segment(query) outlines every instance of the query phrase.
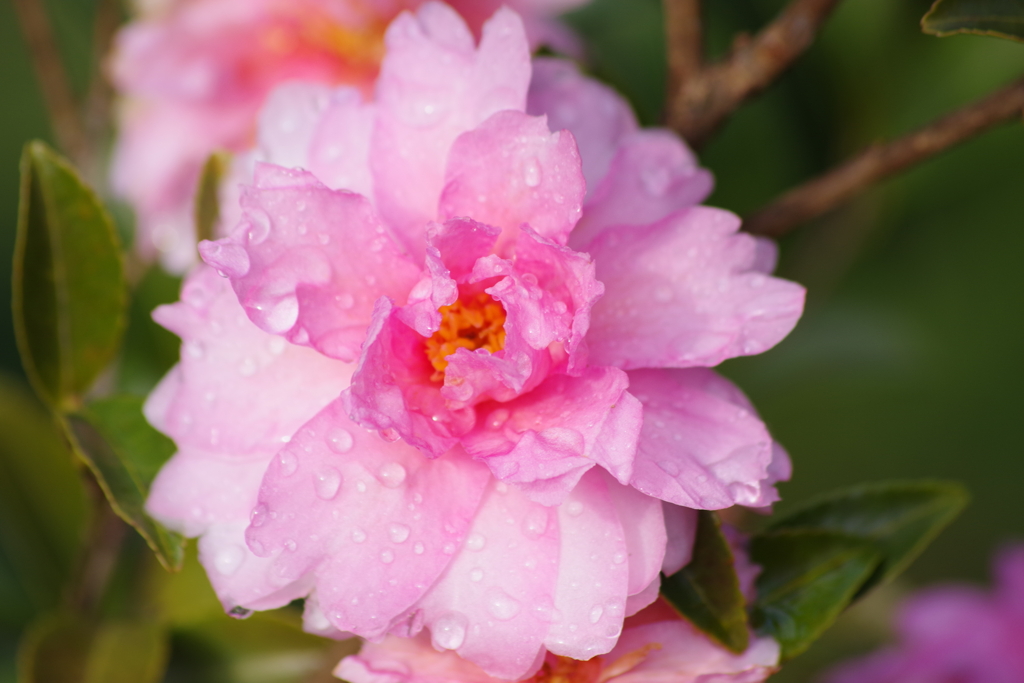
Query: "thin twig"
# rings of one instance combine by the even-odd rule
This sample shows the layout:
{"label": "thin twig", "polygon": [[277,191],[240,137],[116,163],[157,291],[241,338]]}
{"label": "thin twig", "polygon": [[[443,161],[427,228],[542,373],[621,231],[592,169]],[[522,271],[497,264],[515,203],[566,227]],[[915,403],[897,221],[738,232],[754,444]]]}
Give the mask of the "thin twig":
{"label": "thin twig", "polygon": [[82,110],[84,117],[83,122],[88,135],[87,163],[91,166],[83,171],[96,187],[103,181],[102,167],[103,167],[102,151],[106,149],[111,129],[111,113],[113,98],[113,88],[105,73],[104,62],[111,49],[114,37],[122,22],[123,16],[120,0],[98,0],[93,26],[92,72],[91,79]]}
{"label": "thin twig", "polygon": [[[840,0],[793,0],[776,18],[753,37],[739,36],[729,58],[702,69],[688,77],[685,73],[672,77],[677,89],[670,91],[668,123],[693,146],[700,147],[724,121],[743,101],[765,89],[799,56],[811,45],[820,28]],[[670,56],[677,47],[673,45],[670,49]]]}
{"label": "thin twig", "polygon": [[936,120],[922,128],[887,144],[874,144],[823,175],[802,184],[745,219],[744,229],[751,233],[775,237],[783,235],[796,227],[837,207],[876,182],[1000,124],[1021,116],[1024,111],[1024,77],[974,103]]}
{"label": "thin twig", "polygon": [[664,0],[665,24],[668,52],[669,82],[669,93],[677,92],[683,84],[699,74],[704,65],[703,50],[703,29],[701,13],[701,0]]}
{"label": "thin twig", "polygon": [[84,153],[87,139],[71,84],[55,41],[49,20],[41,0],[13,0],[19,24],[27,46],[56,140],[65,153],[78,162]]}

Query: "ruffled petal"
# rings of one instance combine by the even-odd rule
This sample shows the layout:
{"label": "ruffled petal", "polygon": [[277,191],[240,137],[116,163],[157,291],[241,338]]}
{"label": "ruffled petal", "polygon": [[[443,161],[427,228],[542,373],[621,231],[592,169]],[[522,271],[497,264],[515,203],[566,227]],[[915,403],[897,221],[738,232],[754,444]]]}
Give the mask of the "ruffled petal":
{"label": "ruffled petal", "polygon": [[277,87],[268,96],[259,113],[258,138],[257,143],[261,160],[283,167],[307,167],[313,140],[320,122],[331,100],[331,88],[322,84],[306,82],[288,82]]}
{"label": "ruffled petal", "polygon": [[247,314],[262,330],[284,336],[294,343],[312,346],[325,355],[347,361],[355,360],[376,298],[385,295],[403,299],[418,278],[418,268],[402,254],[397,245],[388,237],[368,201],[360,195],[328,189],[309,173],[262,164],[256,166],[254,186],[243,191],[244,220],[229,238],[200,244],[202,257],[229,278]]}
{"label": "ruffled petal", "polygon": [[644,405],[643,426],[634,466],[632,485],[644,493],[677,505],[701,509],[720,509],[737,504],[749,505],[760,500],[768,478],[768,468],[772,458],[773,442],[765,426],[742,393],[730,382],[709,369],[693,368],[684,370],[642,370],[630,372],[630,390]]}
{"label": "ruffled petal", "polygon": [[466,216],[503,229],[497,248],[502,254],[516,241],[520,226],[526,223],[539,234],[558,244],[564,244],[580,217],[585,185],[581,170],[579,153],[571,135],[560,132],[550,133],[544,117],[531,117],[519,111],[502,111],[493,115],[478,127],[461,135],[452,145],[445,174],[445,185],[440,198],[439,213],[442,219]]}
{"label": "ruffled petal", "polygon": [[[176,441],[179,448],[192,448],[234,456],[273,452],[312,415],[335,398],[348,385],[355,366],[324,357],[313,350],[290,344],[283,338],[265,333],[247,319],[228,281],[218,276],[211,268],[203,266],[195,270],[182,285],[181,301],[155,309],[153,319],[183,339],[180,361],[162,381],[147,400],[144,413],[153,425]],[[268,393],[276,398],[267,402]]]}
{"label": "ruffled petal", "polygon": [[660,220],[680,209],[697,205],[708,196],[713,188],[713,177],[710,172],[699,167],[696,157],[675,133],[666,130],[646,129],[630,133],[621,142],[600,185],[593,190],[584,208],[583,217],[570,238],[570,243],[574,248],[583,249],[607,228],[626,225],[643,225]]}
{"label": "ruffled petal", "polygon": [[360,91],[349,88],[339,88],[332,93],[326,109],[316,125],[308,149],[308,159],[291,165],[307,168],[322,182],[330,188],[338,190],[344,189],[368,197],[373,197],[373,183],[370,168],[370,144],[377,109],[374,104],[364,102]]}
{"label": "ruffled petal", "polygon": [[600,464],[622,483],[629,483],[641,421],[639,404],[622,399],[629,381],[625,373],[613,368],[593,368],[580,377],[553,375],[535,389],[509,402],[484,404],[478,407],[477,427],[463,438],[462,442],[468,453],[485,463],[498,479],[516,484],[534,500],[549,505],[560,503],[589,468]]}
{"label": "ruffled petal", "polygon": [[537,57],[533,62],[533,70],[526,110],[530,115],[546,115],[550,129],[554,131],[565,129],[571,133],[579,148],[588,195],[592,193],[606,175],[623,137],[637,129],[638,125],[630,105],[612,89],[596,80],[582,75],[575,64],[567,60]]}
{"label": "ruffled petal", "polygon": [[474,39],[462,19],[451,9],[441,3],[427,3],[415,14],[402,14],[392,23],[386,34],[387,54],[382,63],[375,94],[380,109],[372,143],[371,169],[375,180],[375,199],[382,216],[401,236],[408,249],[418,257],[424,249],[423,225],[435,218],[442,188],[449,149],[459,135],[478,126],[496,112],[508,109],[523,111],[530,75],[529,52],[522,22],[513,12],[502,8],[484,25],[479,47],[474,47]]}
{"label": "ruffled petal", "polygon": [[488,478],[486,469],[457,452],[429,461],[419,451],[400,441],[389,441],[352,423],[338,400],[310,421],[274,459],[265,476],[246,536],[250,549],[259,556],[277,555],[272,572],[283,581],[314,573],[318,602],[334,628],[367,637],[383,635],[394,620],[415,603],[443,571],[466,536]]}
{"label": "ruffled petal", "polygon": [[597,265],[597,276],[605,285],[605,296],[593,307],[588,340],[592,364],[613,365],[624,368],[713,366],[730,357],[760,353],[778,343],[795,325],[803,310],[804,290],[800,285],[763,274],[755,268],[765,262],[756,238],[736,232],[741,222],[734,215],[717,209],[696,207],[675,213],[661,222],[645,226],[608,229],[588,247]]}
{"label": "ruffled petal", "polygon": [[532,501],[514,488],[493,481],[475,517],[471,530],[461,550],[438,582],[420,602],[425,624],[430,630],[434,646],[439,649],[455,650],[460,656],[471,661],[493,676],[508,679],[518,679],[529,674],[540,653],[550,618],[559,568],[559,527],[555,510]]}

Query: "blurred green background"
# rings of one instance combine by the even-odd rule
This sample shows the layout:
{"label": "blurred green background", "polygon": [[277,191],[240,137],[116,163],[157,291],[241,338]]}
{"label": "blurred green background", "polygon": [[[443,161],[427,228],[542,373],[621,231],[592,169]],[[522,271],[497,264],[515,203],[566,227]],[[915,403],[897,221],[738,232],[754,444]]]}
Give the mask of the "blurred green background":
{"label": "blurred green background", "polygon": [[[967,483],[974,497],[971,507],[910,569],[900,583],[856,610],[777,680],[811,681],[815,670],[831,659],[867,646],[884,633],[879,624],[894,597],[907,587],[942,580],[986,581],[992,550],[1024,534],[1024,508],[1019,490],[1024,478],[1024,266],[1024,130],[1016,123],[999,128],[870,191],[846,207],[794,233],[782,243],[781,274],[809,287],[807,313],[795,332],[776,349],[759,357],[730,361],[722,368],[749,394],[795,462],[794,480],[783,487],[782,510],[816,493],[857,482],[904,477],[947,477]],[[1024,45],[986,37],[962,36],[940,39],[921,34],[917,24],[930,0],[845,0],[811,51],[765,95],[741,109],[700,155],[718,180],[710,203],[744,214],[871,142],[901,134],[1024,73]],[[569,18],[589,44],[591,69],[627,94],[646,123],[657,123],[662,108],[665,65],[660,3],[656,0],[597,0]],[[17,210],[18,160],[23,142],[36,137],[53,141],[10,0],[0,3],[0,83],[6,104],[0,112],[0,299],[10,301],[10,266]],[[25,481],[14,471],[0,473],[0,595],[0,682],[13,681],[15,641],[32,614],[56,598],[28,584],[22,558],[13,555],[19,531],[3,517],[42,504],[32,489],[13,502],[10,482]],[[0,447],[6,455],[26,443],[25,430],[46,431],[45,418],[25,392],[9,315],[0,316],[0,369],[5,398],[0,403]],[[76,86],[83,90],[91,67],[92,0],[48,0],[54,25]],[[756,30],[784,4],[778,0],[707,1],[708,53],[721,55],[738,30]],[[44,519],[50,570],[59,574],[68,563],[74,531]],[[41,457],[62,458],[58,442],[38,446]],[[71,493],[61,499],[69,512],[83,504]]]}

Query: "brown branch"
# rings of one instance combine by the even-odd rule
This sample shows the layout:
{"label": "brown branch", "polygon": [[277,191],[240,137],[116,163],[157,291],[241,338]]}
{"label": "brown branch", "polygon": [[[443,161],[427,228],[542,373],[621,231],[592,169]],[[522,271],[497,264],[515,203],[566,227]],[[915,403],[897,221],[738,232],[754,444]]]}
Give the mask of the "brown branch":
{"label": "brown branch", "polygon": [[[837,5],[840,0],[793,0],[770,24],[753,37],[739,36],[728,58],[705,68],[689,77],[684,73],[671,77],[677,88],[670,91],[668,124],[693,146],[700,147],[744,100],[764,90],[811,45],[819,29]],[[677,46],[671,43],[669,59]],[[670,25],[670,38],[675,41]],[[667,3],[666,10],[675,4]]]}
{"label": "brown branch", "polygon": [[664,0],[665,25],[668,51],[669,85],[668,93],[677,92],[684,84],[698,75],[704,66],[703,51],[703,31],[701,13],[701,0]]}
{"label": "brown branch", "polygon": [[876,182],[1000,124],[1021,116],[1024,111],[1024,77],[980,100],[943,117],[910,134],[886,144],[875,144],[821,176],[804,183],[753,214],[745,220],[744,229],[755,234],[778,237],[798,226],[837,207]]}
{"label": "brown branch", "polygon": [[41,0],[12,0],[22,33],[25,39],[37,79],[49,116],[54,135],[61,149],[77,162],[85,150],[87,138],[80,118],[76,99],[55,41],[49,20]]}

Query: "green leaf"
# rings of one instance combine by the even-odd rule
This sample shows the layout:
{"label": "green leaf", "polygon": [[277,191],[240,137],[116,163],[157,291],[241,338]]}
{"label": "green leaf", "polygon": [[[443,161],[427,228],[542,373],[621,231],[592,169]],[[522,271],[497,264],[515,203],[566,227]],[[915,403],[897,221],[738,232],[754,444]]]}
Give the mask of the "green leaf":
{"label": "green leaf", "polygon": [[702,631],[734,653],[741,653],[746,650],[749,638],[745,603],[734,567],[734,559],[727,541],[721,531],[718,517],[711,511],[699,511],[692,560],[677,573],[662,579],[661,593],[680,613]]}
{"label": "green leaf", "polygon": [[216,238],[215,229],[220,216],[219,199],[219,191],[222,180],[228,170],[230,161],[230,155],[222,151],[216,151],[209,156],[203,167],[197,188],[194,209],[197,242],[204,240],[211,240]]}
{"label": "green leaf", "polygon": [[125,320],[126,293],[122,259],[112,221],[91,189],[86,186],[68,162],[44,144],[36,141],[27,143],[21,161],[21,192],[13,274],[13,309],[16,337],[26,372],[39,395],[57,410],[79,405],[82,396],[115,355]]}
{"label": "green leaf", "polygon": [[128,323],[118,367],[118,388],[120,392],[146,396],[179,358],[180,338],[156,323],[152,318],[152,312],[157,306],[177,301],[181,285],[180,278],[167,274],[157,266],[152,266],[132,292]]}
{"label": "green leaf", "polygon": [[90,466],[114,511],[138,531],[156,554],[159,561],[170,571],[181,570],[184,554],[184,540],[179,534],[169,531],[146,513],[144,507],[149,487],[160,468],[175,452],[174,443],[149,425],[142,413],[143,398],[134,396],[116,396],[93,402],[81,410],[64,416],[69,438],[80,457]]}
{"label": "green leaf", "polygon": [[179,627],[199,623],[212,618],[224,618],[224,609],[215,594],[204,569],[197,559],[196,544],[190,544],[186,551],[182,571],[175,573],[166,572],[154,559],[147,559],[142,579],[142,589],[140,593],[143,613],[152,614],[159,621],[173,627]]}
{"label": "green leaf", "polygon": [[19,683],[158,683],[163,677],[169,653],[169,638],[164,628],[155,622],[141,621],[114,621],[95,624],[77,615],[59,614],[41,619],[27,632],[20,645],[18,655]]}
{"label": "green leaf", "polygon": [[951,482],[927,481],[896,481],[860,485],[829,494],[810,503],[772,523],[769,530],[815,530],[836,532],[870,541],[882,559],[876,572],[858,593],[858,597],[871,588],[894,577],[904,570],[924,549],[966,506],[970,496],[961,485]]}
{"label": "green leaf", "polygon": [[1024,40],[1024,0],[936,0],[929,11],[921,20],[922,29],[926,33],[942,37],[960,33],[981,34],[1019,41]]}
{"label": "green leaf", "polygon": [[758,597],[753,606],[751,616],[754,627],[759,634],[770,636],[780,643],[783,659],[788,659],[804,651],[829,626],[849,603],[880,562],[879,554],[870,541],[829,532],[808,530],[787,530],[761,534],[754,537],[750,544],[751,560],[763,568],[756,583]]}
{"label": "green leaf", "polygon": [[60,599],[63,588],[72,574],[80,548],[89,510],[78,469],[56,425],[28,387],[0,376],[0,529],[0,553],[13,575],[17,593],[0,597],[0,624],[19,630],[32,613],[54,608]]}

